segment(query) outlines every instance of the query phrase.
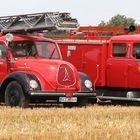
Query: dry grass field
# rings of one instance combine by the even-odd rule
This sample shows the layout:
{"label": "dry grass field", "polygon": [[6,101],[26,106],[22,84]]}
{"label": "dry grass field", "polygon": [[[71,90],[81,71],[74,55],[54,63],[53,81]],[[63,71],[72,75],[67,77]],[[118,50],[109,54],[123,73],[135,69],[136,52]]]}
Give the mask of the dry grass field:
{"label": "dry grass field", "polygon": [[33,107],[26,109],[17,108],[13,108],[2,106],[0,106],[0,139],[5,140],[14,140],[18,139],[25,140],[25,139],[30,140],[140,140],[140,106],[123,106],[117,105],[119,106],[107,105],[95,105],[90,105],[86,107],[80,108],[64,108],[61,106],[41,106]]}

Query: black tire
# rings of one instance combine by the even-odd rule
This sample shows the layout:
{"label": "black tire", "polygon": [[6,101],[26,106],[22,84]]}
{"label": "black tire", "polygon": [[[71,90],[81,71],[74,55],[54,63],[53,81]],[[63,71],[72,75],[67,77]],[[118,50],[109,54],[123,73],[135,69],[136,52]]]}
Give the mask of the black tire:
{"label": "black tire", "polygon": [[28,107],[29,103],[29,99],[26,97],[25,96],[23,92],[23,90],[21,86],[18,82],[14,81],[13,81],[11,82],[10,82],[6,88],[5,93],[5,104],[8,106],[15,107],[17,106],[25,108]]}
{"label": "black tire", "polygon": [[97,103],[97,98],[88,98],[88,103],[93,104]]}
{"label": "black tire", "polygon": [[86,106],[88,103],[88,98],[79,98],[78,103],[77,101],[77,106],[80,107],[86,107]]}

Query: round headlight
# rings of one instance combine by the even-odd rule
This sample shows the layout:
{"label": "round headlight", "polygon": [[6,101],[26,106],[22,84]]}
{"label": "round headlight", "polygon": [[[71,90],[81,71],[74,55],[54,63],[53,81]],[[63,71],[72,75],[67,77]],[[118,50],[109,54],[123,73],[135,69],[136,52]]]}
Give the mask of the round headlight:
{"label": "round headlight", "polygon": [[9,42],[13,41],[14,37],[13,38],[13,34],[9,33],[8,32],[5,36],[6,40]]}
{"label": "round headlight", "polygon": [[92,82],[89,80],[85,80],[84,84],[85,84],[86,87],[90,89],[91,87],[92,89]]}
{"label": "round headlight", "polygon": [[38,88],[38,84],[37,81],[33,80],[31,80],[30,83],[30,87],[34,89]]}

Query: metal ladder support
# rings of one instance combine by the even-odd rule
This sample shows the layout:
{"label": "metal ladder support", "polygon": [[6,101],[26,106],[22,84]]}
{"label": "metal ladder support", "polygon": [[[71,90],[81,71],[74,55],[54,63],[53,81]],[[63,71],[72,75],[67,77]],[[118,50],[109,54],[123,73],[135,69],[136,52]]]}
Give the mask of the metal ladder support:
{"label": "metal ladder support", "polygon": [[10,16],[0,17],[0,28],[1,32],[5,33],[12,32],[10,33],[15,32],[13,33],[19,32],[26,31],[30,32],[44,30],[68,30],[68,31],[72,30],[76,30],[79,28],[79,24],[77,20],[77,19],[72,18],[70,15],[70,13],[66,13],[52,12],[47,12],[43,13],[29,14],[24,15],[20,15]]}

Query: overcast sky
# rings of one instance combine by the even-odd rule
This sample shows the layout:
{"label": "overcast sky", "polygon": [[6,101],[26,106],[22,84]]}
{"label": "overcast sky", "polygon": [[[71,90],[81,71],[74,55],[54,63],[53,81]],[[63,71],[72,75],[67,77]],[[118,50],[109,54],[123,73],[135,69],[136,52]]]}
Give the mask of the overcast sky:
{"label": "overcast sky", "polygon": [[66,12],[70,12],[72,16],[73,17],[77,18],[81,26],[82,25],[87,26],[92,25],[90,26],[95,26],[99,24],[101,20],[107,21],[112,17],[115,15],[119,14],[136,19],[136,22],[140,24],[140,0],[1,0],[0,15],[1,16],[15,15],[22,14],[32,13],[45,12],[51,12],[55,11]]}

